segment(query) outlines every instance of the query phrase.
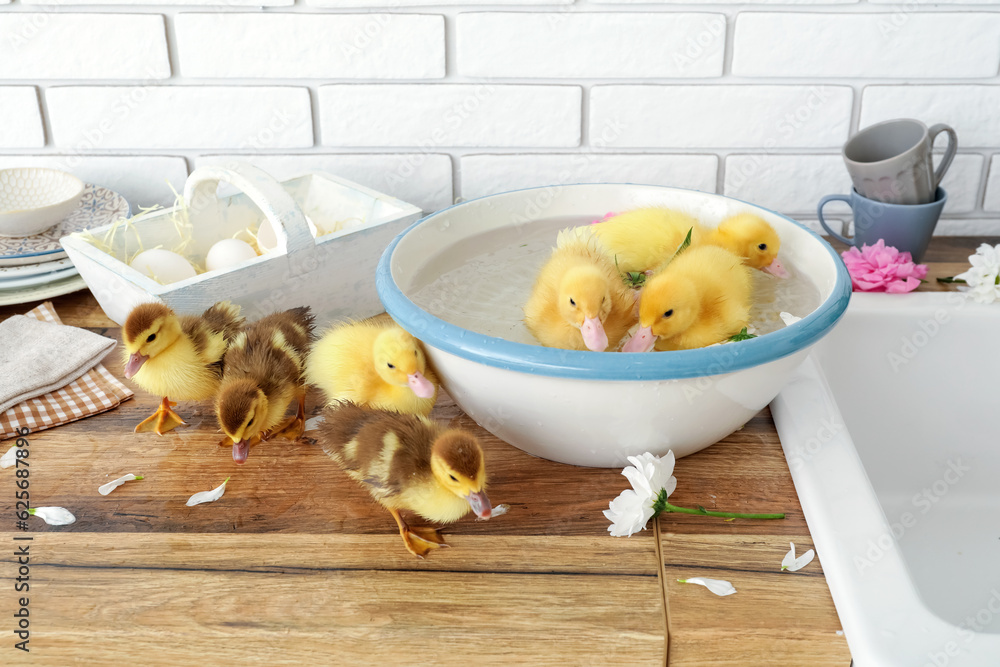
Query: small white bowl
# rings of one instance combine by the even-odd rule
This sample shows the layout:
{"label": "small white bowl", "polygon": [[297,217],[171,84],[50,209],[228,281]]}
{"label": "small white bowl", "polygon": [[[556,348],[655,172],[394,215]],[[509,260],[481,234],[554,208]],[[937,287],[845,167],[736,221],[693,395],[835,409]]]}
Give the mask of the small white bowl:
{"label": "small white bowl", "polygon": [[[810,350],[841,318],[851,295],[851,281],[840,257],[822,238],[785,216],[728,197],[668,187],[618,184],[554,186],[503,193],[465,202],[423,218],[399,235],[383,253],[375,281],[385,309],[401,326],[422,341],[445,388],[463,410],[488,431],[530,454],[559,462],[596,467],[623,467],[627,456],[649,452],[662,456],[672,449],[678,458],[703,449],[738,429],[773,399]],[[755,212],[774,226],[782,241],[779,255],[790,267],[807,275],[819,291],[821,304],[800,321],[782,329],[741,343],[673,352],[628,353],[573,351],[529,345],[488,336],[449,323],[415,304],[410,297],[417,288],[478,252],[491,249],[492,232],[547,219],[595,220],[607,213],[643,206],[666,206],[696,214],[710,224],[742,211]]]}
{"label": "small white bowl", "polygon": [[80,179],[66,172],[44,168],[13,168],[0,171],[0,237],[25,237],[38,234],[54,226],[64,219],[77,207],[85,185]]}

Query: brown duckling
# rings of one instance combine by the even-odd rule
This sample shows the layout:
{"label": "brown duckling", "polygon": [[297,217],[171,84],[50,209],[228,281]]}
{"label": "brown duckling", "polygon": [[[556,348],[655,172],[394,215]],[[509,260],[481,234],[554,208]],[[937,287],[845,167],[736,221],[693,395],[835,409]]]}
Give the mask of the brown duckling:
{"label": "brown duckling", "polygon": [[435,527],[409,527],[400,514],[400,510],[410,510],[429,520],[444,523],[455,522],[471,509],[479,518],[489,518],[493,509],[485,491],[486,475],[483,451],[474,435],[458,429],[445,429],[425,417],[385,410],[361,407],[347,400],[324,407],[324,420],[318,427],[318,441],[326,452],[353,478],[366,487],[376,501],[388,510],[395,520],[407,550],[421,558],[432,549],[447,546]]}
{"label": "brown duckling", "polygon": [[[224,371],[216,403],[216,413],[220,426],[228,438],[219,444],[232,444],[234,460],[241,465],[246,461],[250,446],[279,435],[292,441],[300,437],[304,429],[305,411],[304,403],[306,391],[304,377],[305,360],[313,337],[314,318],[308,307],[300,307],[267,316],[247,326],[231,343],[224,360]],[[298,407],[296,416],[284,420],[287,407],[297,397]]]}

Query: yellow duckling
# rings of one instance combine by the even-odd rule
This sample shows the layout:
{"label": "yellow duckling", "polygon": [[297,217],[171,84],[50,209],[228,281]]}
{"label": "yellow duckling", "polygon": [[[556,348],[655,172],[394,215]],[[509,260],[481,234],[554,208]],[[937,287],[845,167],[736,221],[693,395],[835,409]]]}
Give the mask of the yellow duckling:
{"label": "yellow duckling", "polygon": [[[215,405],[218,421],[228,439],[219,444],[227,445],[231,440],[233,460],[240,465],[246,461],[250,446],[277,435],[295,441],[304,431],[305,410],[304,401],[306,390],[303,375],[306,356],[313,337],[313,317],[308,307],[300,307],[267,316],[249,325],[232,341],[224,359],[224,371]],[[295,417],[283,419],[288,405],[297,397],[298,409]]]}
{"label": "yellow duckling", "polygon": [[360,404],[406,413],[426,415],[430,413],[436,401],[438,378],[428,366],[424,350],[418,340],[392,321],[370,321],[350,322],[333,328],[324,334],[311,350],[306,365],[306,380],[324,391],[328,402],[347,400]]}
{"label": "yellow duckling", "polygon": [[688,248],[647,280],[639,301],[639,329],[622,349],[626,352],[644,352],[654,348],[658,350],[680,350],[698,348],[721,342],[736,334],[748,323],[752,288],[750,270],[736,255],[720,247],[706,245]]}
{"label": "yellow duckling", "polygon": [[446,545],[436,529],[429,527],[410,527],[400,514],[400,510],[409,510],[431,521],[446,523],[457,521],[471,509],[479,518],[491,517],[492,506],[485,492],[486,479],[485,462],[481,446],[473,434],[457,429],[444,429],[425,417],[362,407],[348,401],[328,405],[323,412],[324,421],[318,427],[318,440],[325,452],[353,478],[367,488],[373,498],[389,511],[395,520],[407,550],[421,558],[431,550]]}
{"label": "yellow duckling", "polygon": [[573,230],[565,230],[559,234],[556,247],[538,275],[530,297],[525,306],[525,326],[544,346],[578,350],[603,351],[617,346],[634,322],[635,295],[625,284],[621,275],[596,239],[582,237]]}
{"label": "yellow duckling", "polygon": [[663,208],[643,208],[617,215],[603,222],[578,228],[578,234],[591,234],[599,238],[609,253],[616,258],[618,268],[625,272],[641,272],[651,270],[670,259],[684,240],[690,229],[692,233],[691,245],[712,245],[725,248],[744,259],[744,263],[753,268],[766,271],[778,277],[787,277],[788,273],[777,258],[780,247],[780,238],[774,228],[761,217],[751,213],[742,213],[729,217],[713,228],[702,225],[693,217],[675,210]]}
{"label": "yellow duckling", "polygon": [[177,404],[167,397],[185,400],[202,400],[212,397],[218,389],[222,373],[222,361],[225,350],[243,324],[239,307],[226,302],[215,304],[200,316],[179,316],[167,306],[159,302],[139,304],[129,314],[122,329],[125,357],[125,377],[132,380],[151,393],[163,396],[161,404],[155,413],[135,427],[135,432],[155,431],[159,436],[186,422],[171,407]]}
{"label": "yellow duckling", "polygon": [[777,257],[780,247],[780,238],[772,226],[760,217],[751,213],[741,213],[725,219],[715,228],[700,227],[696,230],[697,235],[692,237],[692,244],[708,244],[724,248],[743,259],[744,264],[754,269],[759,269],[781,278],[789,277],[788,273]]}
{"label": "yellow duckling", "polygon": [[684,240],[689,230],[701,228],[698,221],[692,216],[668,208],[642,208],[618,214],[602,222],[577,228],[582,234],[590,233],[599,239],[609,255],[613,257],[620,272],[643,272],[652,269],[671,257]]}

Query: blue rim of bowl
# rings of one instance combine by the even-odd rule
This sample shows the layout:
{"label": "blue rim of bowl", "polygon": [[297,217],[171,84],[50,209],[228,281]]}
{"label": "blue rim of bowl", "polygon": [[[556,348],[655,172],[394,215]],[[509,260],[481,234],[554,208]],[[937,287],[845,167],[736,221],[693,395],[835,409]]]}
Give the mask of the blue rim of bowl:
{"label": "blue rim of bowl", "polygon": [[[679,379],[724,374],[778,360],[810,346],[822,338],[843,315],[850,299],[852,288],[849,275],[837,252],[816,233],[791,218],[743,200],[690,189],[656,185],[623,183],[602,183],[598,184],[570,184],[519,189],[472,199],[437,211],[418,220],[397,235],[382,254],[376,272],[376,289],[386,311],[398,324],[425,344],[465,359],[490,366],[534,375],[604,381],[646,381]],[[518,343],[474,332],[450,323],[425,311],[411,301],[396,284],[391,274],[391,257],[401,239],[412,230],[451,209],[482,199],[538,189],[582,185],[613,185],[652,187],[710,194],[746,204],[781,217],[815,238],[830,255],[835,267],[836,279],[831,293],[812,313],[790,326],[749,340],[704,348],[666,353],[632,353],[577,351]]]}

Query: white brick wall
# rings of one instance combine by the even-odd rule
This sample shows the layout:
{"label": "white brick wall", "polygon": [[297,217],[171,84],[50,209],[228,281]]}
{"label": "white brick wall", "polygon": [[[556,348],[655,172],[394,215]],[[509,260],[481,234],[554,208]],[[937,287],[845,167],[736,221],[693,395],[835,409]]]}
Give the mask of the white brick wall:
{"label": "white brick wall", "polygon": [[761,13],[749,12],[738,16],[734,38],[733,73],[737,75],[784,77],[847,77],[976,78],[996,75],[1000,56],[1000,14],[974,13],[947,13],[919,14],[898,12],[890,14]]}
{"label": "white brick wall", "polygon": [[219,148],[250,150],[305,147],[313,144],[309,93],[305,88],[228,86],[140,86],[127,87],[57,87],[48,89],[46,96],[54,143],[61,148],[71,147],[81,151],[110,149]]}
{"label": "white brick wall", "polygon": [[67,14],[20,12],[0,15],[0,79],[139,79],[154,80],[168,78],[170,74],[163,17],[159,15],[115,14]]}
{"label": "white brick wall", "polygon": [[950,199],[938,233],[1000,232],[1000,0],[752,0],[738,4],[723,0],[58,0],[0,0],[0,168],[22,163],[60,166],[124,192],[135,205],[168,204],[190,170],[201,164],[251,160],[281,178],[312,170],[330,171],[432,210],[454,201],[513,188],[562,182],[617,181],[660,183],[730,194],[814,222],[816,201],[824,194],[850,191],[839,148],[859,128],[897,116],[951,124],[959,132],[960,152],[944,182]]}
{"label": "white brick wall", "polygon": [[484,83],[472,85],[330,85],[319,88],[322,142],[328,146],[392,146],[447,147],[455,146],[552,147],[576,146],[580,143],[581,89],[576,86],[532,86]]}
{"label": "white brick wall", "polygon": [[36,88],[29,86],[0,86],[0,148],[32,148],[44,146],[45,139]]}
{"label": "white brick wall", "polygon": [[622,85],[596,86],[591,93],[590,132],[594,135],[609,128],[614,136],[607,142],[610,147],[657,148],[798,147],[832,148],[841,145],[848,137],[853,93],[849,87],[821,84],[810,86],[738,85],[680,85],[676,86]]}
{"label": "white brick wall", "polygon": [[[486,13],[460,13],[457,23],[457,57],[460,74],[491,77],[635,78],[680,77],[714,77],[722,74],[726,24],[724,15],[701,13]],[[693,44],[703,52],[699,58],[692,58],[686,54]],[[699,37],[706,43],[699,47]]]}
{"label": "white brick wall", "polygon": [[646,183],[667,185],[714,192],[719,162],[715,156],[703,155],[613,155],[594,153],[571,154],[487,155],[468,155],[461,159],[461,191],[464,198],[469,199],[495,193],[547,184],[578,183]]}
{"label": "white brick wall", "polygon": [[184,13],[175,18],[181,73],[186,76],[212,78],[314,78],[415,79],[440,78],[445,74],[444,20],[441,16],[385,14],[330,15],[300,14],[204,14]]}

